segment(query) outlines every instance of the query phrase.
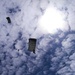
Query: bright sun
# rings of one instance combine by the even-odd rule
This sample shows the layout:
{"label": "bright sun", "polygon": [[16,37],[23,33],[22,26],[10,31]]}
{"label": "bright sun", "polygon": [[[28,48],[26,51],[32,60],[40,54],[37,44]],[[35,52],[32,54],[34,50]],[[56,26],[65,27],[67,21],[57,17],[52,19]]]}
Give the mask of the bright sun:
{"label": "bright sun", "polygon": [[39,24],[42,28],[50,33],[54,33],[58,30],[56,29],[60,29],[64,28],[64,23],[63,16],[60,12],[60,10],[59,12],[56,8],[52,7],[48,7],[45,12],[43,16],[40,18],[39,23]]}

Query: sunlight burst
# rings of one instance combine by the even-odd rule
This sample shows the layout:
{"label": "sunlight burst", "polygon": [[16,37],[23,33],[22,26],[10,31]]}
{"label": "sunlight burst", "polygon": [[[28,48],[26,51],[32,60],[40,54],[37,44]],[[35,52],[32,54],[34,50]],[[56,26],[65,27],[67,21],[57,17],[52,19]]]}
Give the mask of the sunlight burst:
{"label": "sunlight burst", "polygon": [[39,24],[42,28],[50,33],[54,33],[58,30],[56,29],[60,29],[64,28],[64,23],[63,16],[60,12],[60,10],[59,12],[56,8],[48,7],[45,12],[43,16],[40,18],[39,23]]}

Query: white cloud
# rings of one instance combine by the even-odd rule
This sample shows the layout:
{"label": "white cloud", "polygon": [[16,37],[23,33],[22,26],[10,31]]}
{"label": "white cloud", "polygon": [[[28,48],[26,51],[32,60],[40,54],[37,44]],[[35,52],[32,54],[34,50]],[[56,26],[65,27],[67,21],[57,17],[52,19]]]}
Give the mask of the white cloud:
{"label": "white cloud", "polygon": [[[0,62],[1,66],[0,69],[1,75],[7,75],[7,74],[11,75],[12,73],[16,73],[16,75],[27,75],[27,73],[35,72],[38,68],[45,68],[40,71],[39,69],[39,73],[38,71],[37,75],[42,74],[48,75],[49,74],[53,71],[60,75],[75,75],[75,58],[74,43],[75,37],[75,33],[71,33],[67,35],[66,34],[64,31],[64,30],[57,34],[56,35],[58,36],[48,34],[48,36],[46,32],[44,33],[40,27],[38,25],[38,20],[42,15],[42,13],[40,9],[41,8],[45,10],[47,8],[48,2],[48,1],[41,0],[39,3],[39,0],[32,0],[32,3],[31,0],[18,0],[20,1],[14,0],[6,0],[8,1],[2,0],[0,3],[0,15],[1,19],[0,26]],[[73,30],[75,29],[74,24],[74,2],[69,0],[64,1],[60,0],[60,1],[51,0],[50,3],[51,5],[55,6],[58,10],[60,9],[68,19],[66,20],[68,20],[66,24],[67,25],[69,24]],[[36,54],[30,53],[32,52],[27,51],[28,38],[33,37],[37,38],[38,42],[36,50]],[[7,13],[8,8],[14,8],[18,5],[21,10],[20,12],[16,11],[18,12],[13,13],[13,16],[11,13]],[[5,18],[7,17],[5,16],[9,16],[11,18],[12,24],[8,24]],[[23,32],[22,33],[21,39],[19,39],[19,32]],[[48,66],[49,69],[46,70],[45,67]],[[15,43],[14,47],[17,49],[12,48],[14,43]],[[65,7],[69,8],[67,9],[69,10],[65,10]],[[6,35],[9,33],[9,36]],[[28,54],[25,52],[29,52]],[[67,28],[66,26],[65,29]],[[60,48],[59,46],[60,44]],[[68,13],[70,14],[67,14]],[[65,36],[67,37],[64,37]],[[26,47],[23,47],[24,46]],[[19,68],[16,68],[17,67]]]}

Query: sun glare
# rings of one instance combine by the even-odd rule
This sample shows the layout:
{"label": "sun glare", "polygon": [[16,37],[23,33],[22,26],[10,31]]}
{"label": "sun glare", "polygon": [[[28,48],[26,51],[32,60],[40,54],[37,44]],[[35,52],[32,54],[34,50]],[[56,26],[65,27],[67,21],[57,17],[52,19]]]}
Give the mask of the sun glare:
{"label": "sun glare", "polygon": [[64,23],[62,14],[59,12],[61,11],[59,11],[55,8],[48,7],[45,12],[43,16],[40,18],[39,23],[39,24],[42,28],[43,29],[49,32],[50,33],[54,33],[58,30],[56,29],[62,29],[64,27]]}

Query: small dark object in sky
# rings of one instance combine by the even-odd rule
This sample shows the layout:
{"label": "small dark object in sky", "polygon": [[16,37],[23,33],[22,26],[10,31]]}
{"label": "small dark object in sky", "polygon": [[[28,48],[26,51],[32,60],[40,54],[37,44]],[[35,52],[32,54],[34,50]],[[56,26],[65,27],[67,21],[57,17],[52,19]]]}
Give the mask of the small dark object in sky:
{"label": "small dark object in sky", "polygon": [[29,41],[29,46],[28,50],[33,51],[31,52],[35,53],[36,43],[36,39],[34,38],[30,38]]}
{"label": "small dark object in sky", "polygon": [[10,17],[6,17],[7,20],[9,22],[7,23],[11,23]]}

